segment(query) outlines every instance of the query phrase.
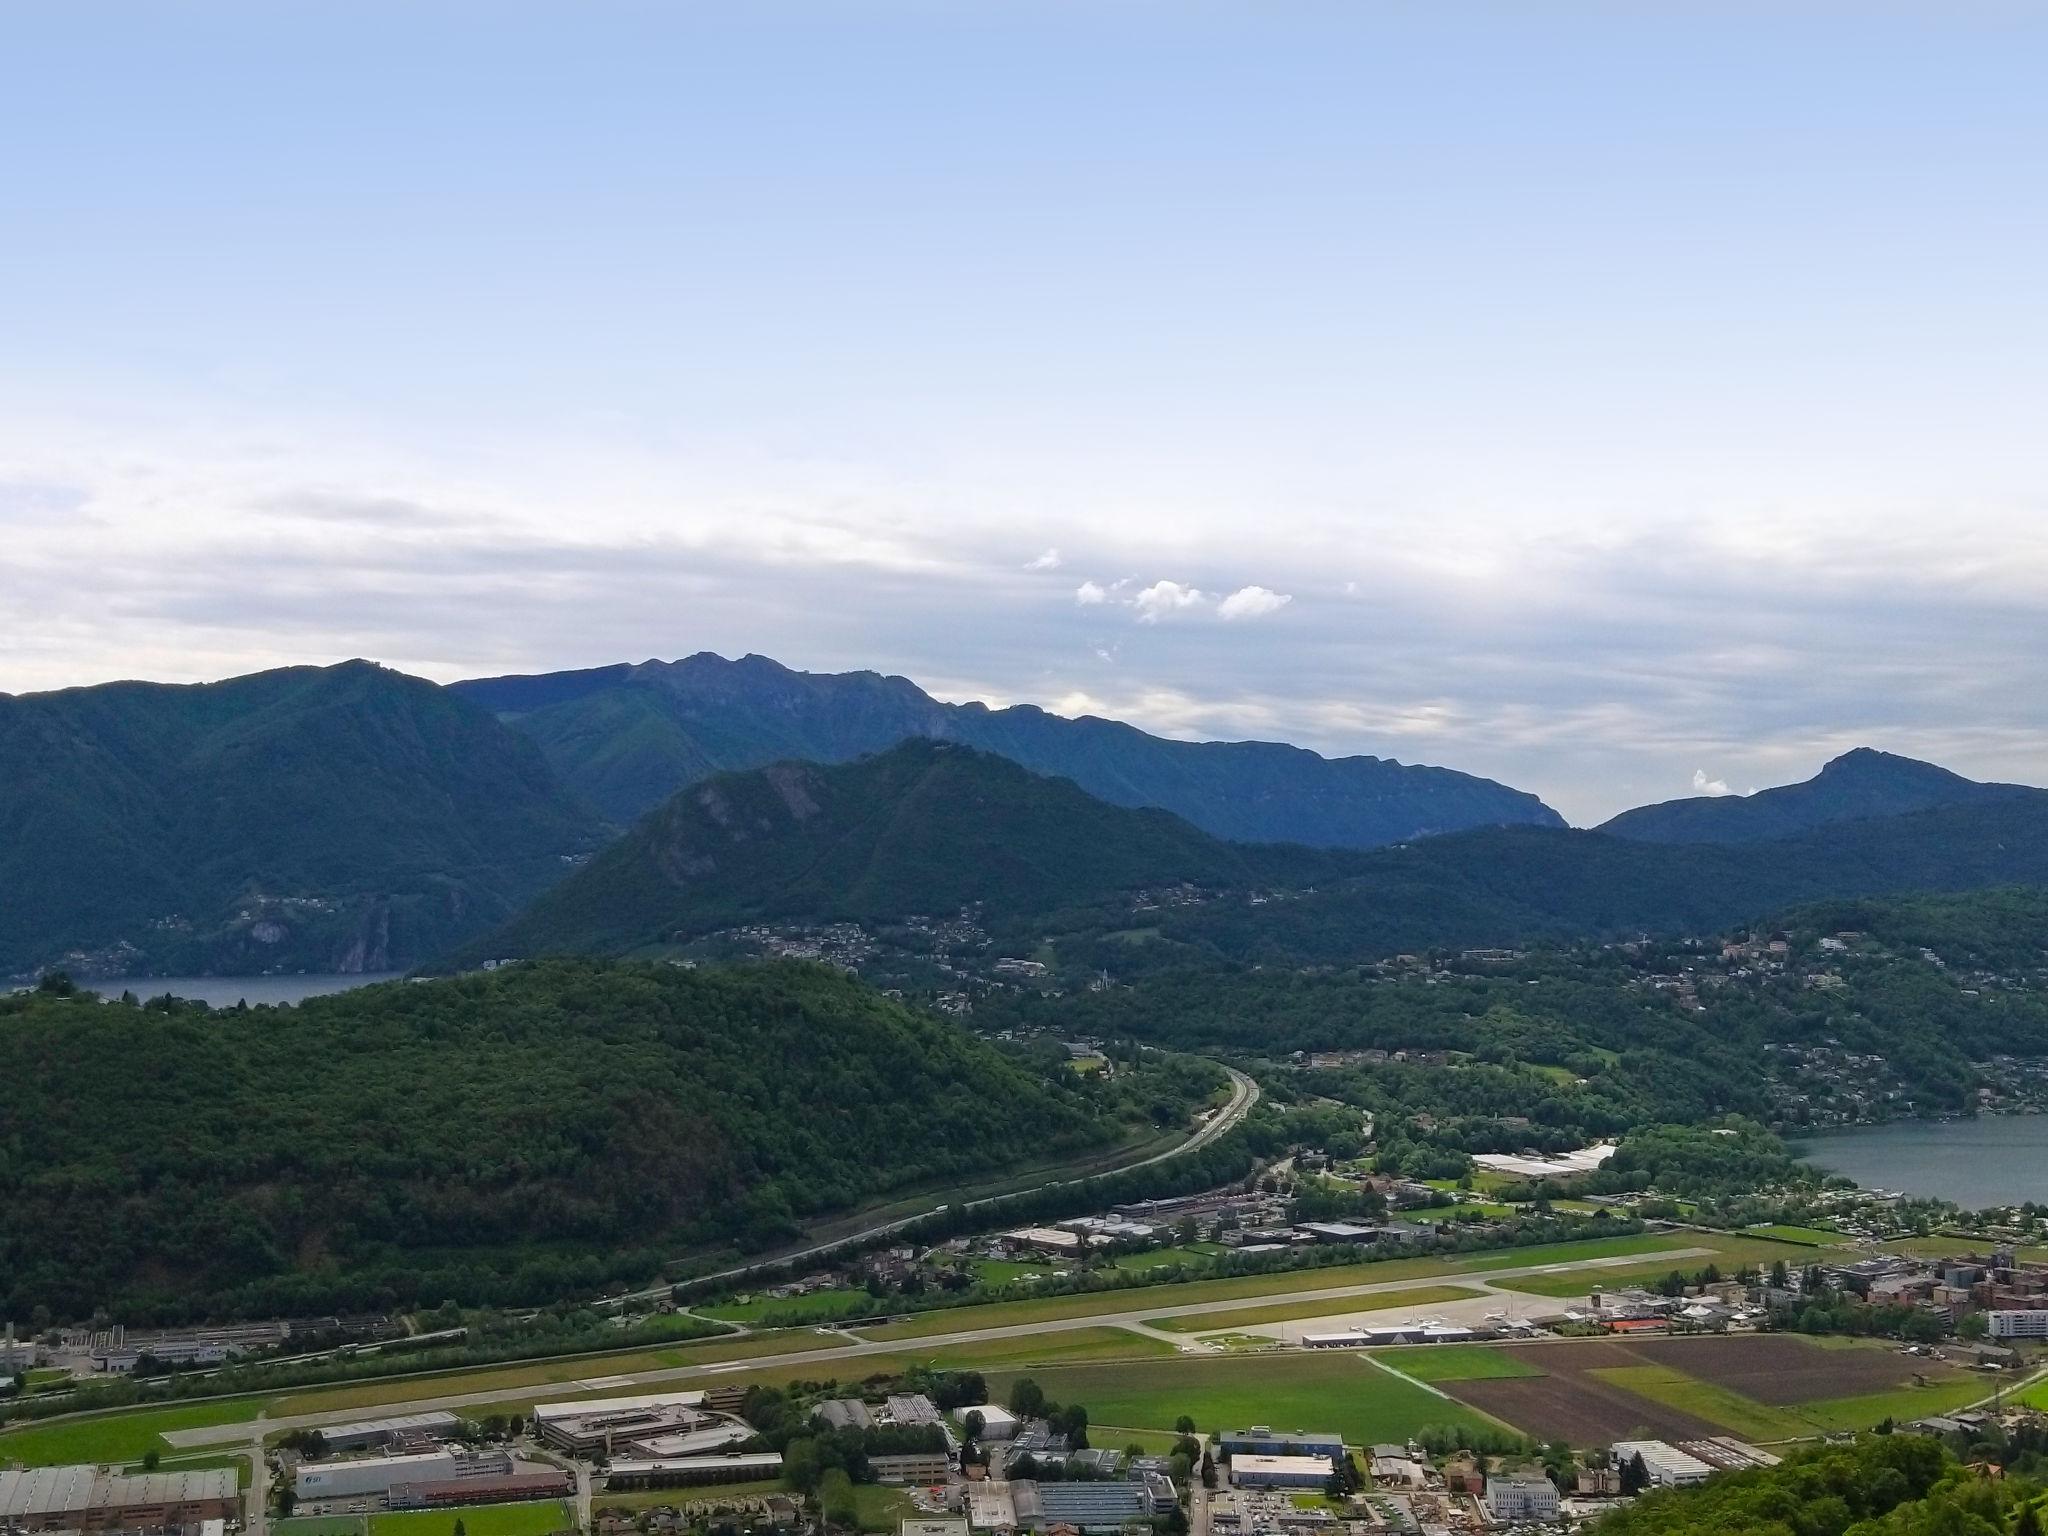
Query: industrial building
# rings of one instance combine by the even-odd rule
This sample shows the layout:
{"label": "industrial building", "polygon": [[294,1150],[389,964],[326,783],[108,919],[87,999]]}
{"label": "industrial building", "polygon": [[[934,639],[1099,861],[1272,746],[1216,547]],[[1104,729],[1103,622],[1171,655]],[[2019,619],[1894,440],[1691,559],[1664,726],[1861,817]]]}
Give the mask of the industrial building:
{"label": "industrial building", "polygon": [[1332,1464],[1341,1462],[1346,1454],[1342,1435],[1304,1431],[1276,1431],[1267,1426],[1254,1426],[1250,1429],[1227,1431],[1218,1436],[1218,1448],[1222,1455],[1233,1460],[1242,1455],[1281,1456],[1305,1455],[1319,1457]]}
{"label": "industrial building", "polygon": [[1013,1481],[1008,1484],[1009,1502],[1015,1526],[1042,1533],[1057,1525],[1069,1525],[1082,1532],[1115,1532],[1132,1523],[1148,1523],[1154,1516],[1165,1513],[1176,1501],[1170,1481],[1152,1474],[1141,1481],[1048,1483]]}
{"label": "industrial building", "polygon": [[1275,1455],[1248,1453],[1231,1457],[1230,1474],[1232,1482],[1240,1487],[1306,1490],[1320,1490],[1329,1482],[1334,1470],[1332,1462],[1320,1455]]}
{"label": "industrial building", "polygon": [[632,1459],[612,1462],[605,1486],[616,1489],[645,1488],[773,1480],[781,1475],[783,1459],[780,1453],[764,1452],[668,1459]]}
{"label": "industrial building", "polygon": [[576,1402],[541,1404],[533,1409],[533,1426],[537,1438],[552,1448],[582,1457],[613,1454],[615,1449],[629,1449],[644,1439],[688,1432],[705,1426],[711,1419],[703,1410],[704,1394],[695,1390]]}
{"label": "industrial building", "polygon": [[1019,1422],[1018,1417],[1001,1406],[992,1403],[962,1407],[954,1410],[955,1416],[964,1424],[969,1413],[981,1415],[983,1428],[979,1437],[983,1442],[1002,1442],[1010,1440],[1017,1433]]}
{"label": "industrial building", "polygon": [[294,1493],[300,1502],[387,1496],[395,1485],[435,1483],[469,1477],[501,1476],[514,1471],[511,1454],[503,1450],[468,1453],[445,1449],[409,1454],[300,1464],[295,1470]]}
{"label": "industrial building", "polygon": [[904,1486],[946,1483],[952,1469],[951,1458],[943,1451],[871,1455],[866,1460],[879,1483]]}
{"label": "industrial building", "polygon": [[527,1465],[511,1472],[392,1485],[385,1500],[392,1510],[427,1509],[569,1497],[575,1493],[575,1482],[568,1473],[556,1468]]}
{"label": "industrial building", "polygon": [[1498,1522],[1556,1520],[1560,1511],[1560,1498],[1556,1488],[1547,1477],[1533,1473],[1525,1475],[1497,1476],[1489,1478],[1486,1493],[1487,1511]]}
{"label": "industrial building", "polygon": [[91,1466],[73,1465],[0,1472],[0,1527],[30,1531],[195,1530],[208,1521],[239,1519],[243,1509],[236,1471],[226,1468],[123,1476]]}
{"label": "industrial building", "polygon": [[1663,1441],[1616,1441],[1610,1448],[1614,1464],[1620,1468],[1640,1454],[1653,1487],[1686,1486],[1705,1482],[1715,1469],[1708,1463]]}
{"label": "industrial building", "polygon": [[455,1436],[462,1422],[455,1414],[444,1412],[423,1412],[325,1427],[319,1430],[320,1439],[328,1452],[337,1453],[384,1448],[417,1439],[447,1439]]}
{"label": "industrial building", "polygon": [[872,1426],[875,1418],[865,1402],[856,1398],[827,1400],[817,1405],[813,1413],[814,1418],[822,1419],[830,1427],[836,1429],[856,1428],[865,1429]]}

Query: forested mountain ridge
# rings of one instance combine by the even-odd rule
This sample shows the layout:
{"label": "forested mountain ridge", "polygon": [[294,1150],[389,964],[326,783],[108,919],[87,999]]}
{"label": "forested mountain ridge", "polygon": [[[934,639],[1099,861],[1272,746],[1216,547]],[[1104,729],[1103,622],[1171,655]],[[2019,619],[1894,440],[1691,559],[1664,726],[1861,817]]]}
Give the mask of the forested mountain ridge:
{"label": "forested mountain ridge", "polygon": [[0,889],[0,975],[56,962],[103,973],[136,970],[378,969],[405,965],[507,915],[603,839],[600,818],[563,789],[535,748],[478,707],[423,680],[358,661],[325,668],[295,667],[196,686],[129,682],[0,699]]}
{"label": "forested mountain ridge", "polygon": [[[954,1179],[1116,1139],[1115,1084],[1033,1074],[947,1021],[915,1012],[827,968],[788,964],[712,971],[560,960],[431,982],[390,983],[273,1010],[103,1004],[85,994],[0,997],[9,1115],[39,1133],[16,1140],[0,1163],[0,1314],[25,1318],[39,1303],[66,1317],[105,1307],[128,1319],[369,1309],[425,1302],[544,1302],[621,1277],[647,1277],[684,1242],[781,1238],[798,1218],[927,1180]],[[149,1113],[105,1087],[108,1063],[148,1089]]]}
{"label": "forested mountain ridge", "polygon": [[1165,808],[1217,837],[1246,842],[1294,842],[1327,847],[1371,847],[1474,826],[1517,824],[1561,826],[1563,820],[1534,796],[1459,772],[1362,756],[1328,759],[1299,747],[1269,742],[1184,742],[1155,737],[1124,723],[1092,717],[1066,718],[1035,708],[939,703],[902,676],[800,673],[759,655],[732,660],[704,652],[681,660],[520,677],[477,679],[450,686],[533,737],[567,783],[619,821],[634,819],[687,785],[714,773],[755,768],[788,758],[834,764],[881,751],[910,736],[950,740],[1004,756],[1042,775],[1064,777],[1112,805]]}
{"label": "forested mountain ridge", "polygon": [[503,927],[458,950],[448,964],[559,952],[624,953],[684,940],[738,924],[767,921],[886,921],[977,906],[989,920],[1035,919],[1142,888],[1182,884],[1243,889],[1265,883],[1304,885],[1341,874],[1359,854],[1278,845],[1237,845],[1217,840],[1163,811],[1109,806],[1065,780],[1037,776],[998,755],[912,737],[872,757],[829,766],[792,762],[714,778],[686,789]]}
{"label": "forested mountain ridge", "polygon": [[1813,779],[1742,796],[1694,797],[1635,808],[1613,818],[1596,829],[1613,836],[1668,843],[1733,843],[1771,840],[1794,836],[1838,822],[1888,817],[2018,798],[2048,802],[2048,792],[2023,786],[1975,782],[1940,766],[1861,747],[1829,761]]}

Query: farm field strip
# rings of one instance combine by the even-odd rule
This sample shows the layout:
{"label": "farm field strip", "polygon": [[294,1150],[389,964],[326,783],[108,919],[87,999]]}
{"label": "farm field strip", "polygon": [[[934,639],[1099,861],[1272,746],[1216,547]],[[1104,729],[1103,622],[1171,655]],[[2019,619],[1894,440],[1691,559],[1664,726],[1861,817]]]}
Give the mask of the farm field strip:
{"label": "farm field strip", "polygon": [[1439,1344],[1396,1347],[1370,1351],[1371,1360],[1414,1380],[1434,1384],[1471,1380],[1524,1378],[1547,1374],[1541,1368],[1518,1357],[1513,1348],[1484,1345]]}

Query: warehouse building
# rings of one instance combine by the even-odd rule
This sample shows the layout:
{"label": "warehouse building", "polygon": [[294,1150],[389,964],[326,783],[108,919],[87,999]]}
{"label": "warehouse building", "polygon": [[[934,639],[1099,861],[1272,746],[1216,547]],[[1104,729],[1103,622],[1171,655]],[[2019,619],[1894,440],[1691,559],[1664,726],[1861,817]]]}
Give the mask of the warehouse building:
{"label": "warehouse building", "polygon": [[387,1496],[395,1485],[431,1483],[470,1477],[501,1476],[515,1471],[510,1453],[502,1450],[470,1453],[444,1449],[436,1451],[318,1463],[302,1463],[295,1471],[294,1493],[301,1502]]}
{"label": "warehouse building", "polygon": [[871,1455],[867,1459],[877,1482],[899,1486],[934,1485],[946,1482],[952,1470],[951,1458],[943,1451]]}
{"label": "warehouse building", "polygon": [[1616,1441],[1610,1448],[1615,1467],[1623,1466],[1640,1454],[1652,1485],[1658,1487],[1691,1485],[1705,1482],[1715,1469],[1708,1463],[1663,1441]]}
{"label": "warehouse building", "polygon": [[513,1472],[393,1485],[387,1497],[387,1505],[394,1510],[442,1508],[568,1497],[576,1491],[571,1475],[559,1469],[524,1466]]}
{"label": "warehouse building", "polygon": [[963,1425],[969,1414],[980,1414],[983,1426],[979,1439],[985,1442],[1001,1442],[1011,1440],[1019,1429],[1018,1417],[999,1405],[991,1403],[961,1407],[953,1411]]}
{"label": "warehouse building", "polygon": [[444,1412],[424,1412],[325,1427],[317,1431],[327,1452],[337,1453],[384,1448],[417,1439],[452,1439],[461,1427],[461,1421],[455,1414]]}
{"label": "warehouse building", "polygon": [[1150,1475],[1139,1481],[1046,1483],[1012,1480],[1007,1487],[1014,1525],[1040,1533],[1063,1524],[1082,1532],[1119,1532],[1125,1525],[1149,1523],[1155,1516],[1166,1513],[1177,1502],[1170,1482],[1161,1476]]}
{"label": "warehouse building", "polygon": [[780,1453],[763,1452],[667,1459],[633,1459],[612,1462],[606,1484],[609,1489],[646,1488],[774,1480],[782,1474],[783,1459]]}
{"label": "warehouse building", "polygon": [[0,1528],[40,1531],[198,1530],[206,1521],[240,1519],[242,1503],[236,1471],[228,1468],[122,1476],[92,1466],[74,1465],[0,1472]]}
{"label": "warehouse building", "polygon": [[1331,1461],[1318,1455],[1269,1455],[1249,1453],[1232,1457],[1229,1464],[1231,1481],[1239,1487],[1276,1489],[1319,1490],[1328,1484],[1334,1469]]}

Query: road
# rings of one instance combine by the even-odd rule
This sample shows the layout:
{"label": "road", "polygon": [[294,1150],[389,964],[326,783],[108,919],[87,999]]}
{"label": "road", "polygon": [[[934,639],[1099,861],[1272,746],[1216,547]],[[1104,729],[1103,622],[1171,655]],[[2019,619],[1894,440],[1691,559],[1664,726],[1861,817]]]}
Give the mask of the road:
{"label": "road", "polygon": [[[1256,1080],[1239,1070],[1217,1063],[1231,1077],[1231,1097],[1187,1141],[1138,1161],[1075,1178],[1057,1180],[964,1203],[964,1209],[975,1210],[1009,1200],[1152,1166],[1190,1153],[1222,1137],[1243,1120],[1262,1095]],[[817,1258],[893,1234],[951,1207],[948,1201],[934,1207],[829,1240],[705,1275],[690,1277],[690,1283],[742,1280],[761,1272]],[[673,1289],[672,1283],[663,1284],[606,1298],[599,1305],[607,1306],[665,1298]]]}
{"label": "road", "polygon": [[[1282,1302],[1348,1302],[1415,1288],[1419,1281],[1412,1278],[1311,1289],[1278,1289],[1250,1297],[1177,1304],[1140,1301],[1126,1310],[939,1333],[908,1339],[855,1340],[808,1350],[606,1376],[620,1393],[682,1383],[709,1382],[751,1369],[837,1363],[875,1355],[920,1354],[952,1346],[1111,1327],[1188,1344],[1188,1338],[1146,1328],[1147,1320],[1254,1309]],[[503,1386],[351,1408],[163,1432],[166,1441],[180,1450],[245,1445],[268,1434],[359,1419],[371,1412],[381,1415],[459,1409],[525,1395],[570,1397],[585,1389],[572,1380],[509,1391]],[[1471,1272],[1447,1271],[1443,1281],[1490,1291],[1495,1282],[1520,1276],[1555,1273],[1566,1267],[1583,1271],[1709,1256],[1713,1250],[1690,1248],[1583,1261],[1569,1266],[1554,1263]]]}

